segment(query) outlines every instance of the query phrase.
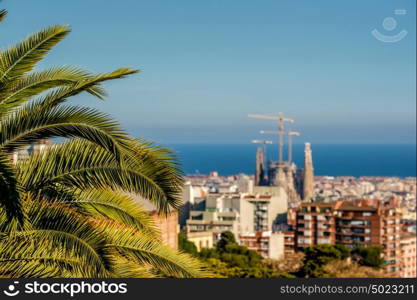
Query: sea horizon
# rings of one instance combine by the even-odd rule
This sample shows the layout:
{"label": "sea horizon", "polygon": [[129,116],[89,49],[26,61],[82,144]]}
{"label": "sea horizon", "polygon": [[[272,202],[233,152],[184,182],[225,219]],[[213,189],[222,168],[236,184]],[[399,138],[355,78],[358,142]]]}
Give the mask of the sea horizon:
{"label": "sea horizon", "polygon": [[[416,144],[409,143],[395,144],[318,144],[312,144],[314,170],[315,176],[350,176],[357,177],[366,176],[403,177],[416,177]],[[183,172],[188,175],[199,174],[208,174],[213,171],[217,171],[221,177],[239,174],[253,175],[255,171],[255,160],[256,144],[204,144],[179,143],[165,145],[172,148],[179,159]],[[303,167],[304,144],[293,144],[293,160],[299,169]],[[269,145],[267,151],[268,159],[276,160],[276,145]],[[288,156],[284,147],[284,159]]]}

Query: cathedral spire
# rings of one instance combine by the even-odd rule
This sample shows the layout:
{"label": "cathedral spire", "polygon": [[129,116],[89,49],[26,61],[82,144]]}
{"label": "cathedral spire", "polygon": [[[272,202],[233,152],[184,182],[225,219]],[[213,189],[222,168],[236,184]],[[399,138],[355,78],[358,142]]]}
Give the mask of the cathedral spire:
{"label": "cathedral spire", "polygon": [[265,162],[264,152],[261,146],[257,148],[256,159],[256,169],[255,182],[255,186],[259,186],[264,184],[265,169],[264,160]]}
{"label": "cathedral spire", "polygon": [[305,200],[309,200],[313,198],[314,194],[314,175],[313,170],[312,153],[310,145],[310,143],[305,143],[305,153],[304,164],[303,185],[303,199]]}

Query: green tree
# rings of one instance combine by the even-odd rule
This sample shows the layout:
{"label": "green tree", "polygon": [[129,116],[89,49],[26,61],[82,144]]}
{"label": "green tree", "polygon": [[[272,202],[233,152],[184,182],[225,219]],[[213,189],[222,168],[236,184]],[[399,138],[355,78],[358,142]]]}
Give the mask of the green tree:
{"label": "green tree", "polygon": [[204,261],[205,261],[212,273],[219,277],[258,278],[267,278],[290,277],[292,276],[290,274],[283,272],[276,272],[274,269],[263,263],[263,258],[256,251],[250,250],[244,246],[238,245],[232,232],[223,232],[215,248],[207,249],[202,249],[199,253],[199,257]]}
{"label": "green tree", "polygon": [[[140,140],[131,139],[113,119],[97,110],[68,104],[69,99],[82,93],[88,93],[103,100],[106,95],[101,83],[139,72],[128,68],[122,68],[109,73],[95,74],[73,67],[56,67],[35,71],[35,67],[53,47],[70,32],[69,26],[51,26],[0,52],[0,277],[149,277],[160,276],[183,277],[201,277],[206,276],[203,266],[198,260],[163,245],[158,230],[149,215],[135,198],[137,194],[154,203],[160,213],[164,214],[179,207],[182,178],[176,160],[171,151]],[[12,163],[10,158],[15,151],[41,139],[59,137],[65,140],[26,159]],[[4,19],[6,12],[0,10],[0,20]]]}
{"label": "green tree", "polygon": [[186,234],[180,233],[179,234],[178,239],[179,245],[179,249],[194,256],[196,256],[198,255],[198,251],[196,246],[193,242],[189,241],[185,235]]}
{"label": "green tree", "polygon": [[217,242],[216,247],[220,252],[225,251],[226,246],[230,244],[237,244],[233,233],[229,231],[226,231],[222,233],[219,241]]}
{"label": "green tree", "polygon": [[343,245],[339,245],[322,244],[318,245],[307,247],[304,251],[305,256],[303,265],[298,274],[299,276],[304,277],[326,277],[327,273],[324,267],[327,264],[332,262],[336,260],[341,260],[346,259],[349,255],[349,249]]}
{"label": "green tree", "polygon": [[337,244],[333,246],[335,247],[333,248],[337,249],[340,253],[340,259],[343,260],[348,259],[346,258],[350,257],[351,253],[350,249],[348,248],[344,245],[340,244]]}
{"label": "green tree", "polygon": [[231,243],[231,244],[226,245],[225,250],[220,253],[221,260],[228,263],[231,266],[235,266],[243,268],[250,267],[255,267],[259,266],[262,260],[262,256],[257,253],[256,251],[250,250],[244,246],[239,246],[241,245]]}
{"label": "green tree", "polygon": [[383,265],[384,261],[382,257],[382,248],[379,246],[357,246],[353,251],[354,258],[356,258],[357,259],[359,264],[365,266],[367,266],[375,268],[379,268]]}

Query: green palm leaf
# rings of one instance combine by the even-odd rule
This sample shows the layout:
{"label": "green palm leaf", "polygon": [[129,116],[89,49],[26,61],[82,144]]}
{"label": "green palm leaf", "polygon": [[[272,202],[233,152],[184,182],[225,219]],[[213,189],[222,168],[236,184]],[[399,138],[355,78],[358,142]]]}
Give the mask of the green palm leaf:
{"label": "green palm leaf", "polygon": [[10,165],[8,158],[4,155],[0,153],[0,209],[4,209],[8,218],[4,222],[10,222],[12,218],[17,218],[18,221],[23,221],[23,215],[20,196],[18,182],[15,176],[14,171]]}
{"label": "green palm leaf", "polygon": [[7,11],[3,9],[1,10],[0,11],[0,22],[4,20],[4,19],[7,15]]}
{"label": "green palm leaf", "polygon": [[201,262],[187,254],[179,252],[168,247],[155,240],[152,236],[146,233],[140,233],[128,227],[123,227],[107,222],[102,221],[99,225],[108,237],[108,243],[107,247],[114,248],[126,255],[140,264],[149,264],[154,268],[158,270],[167,276],[189,278],[200,278],[209,276],[208,272],[204,271],[204,267]]}
{"label": "green palm leaf", "polygon": [[27,72],[31,71],[38,62],[59,42],[70,32],[70,28],[67,26],[61,26],[55,25],[31,35],[20,43],[5,50],[0,52],[0,82],[15,80]]}
{"label": "green palm leaf", "polygon": [[19,179],[23,188],[27,191],[39,191],[58,184],[68,188],[87,189],[96,188],[96,189],[109,187],[114,190],[122,190],[140,195],[154,204],[162,212],[167,212],[179,206],[180,201],[178,192],[181,186],[181,180],[177,174],[178,170],[168,164],[162,152],[157,149],[148,148],[139,146],[132,148],[149,155],[132,156],[130,151],[124,156],[121,165],[114,154],[87,141],[76,139],[69,142],[55,145],[48,150],[33,156],[18,165],[19,169]]}
{"label": "green palm leaf", "polygon": [[118,157],[123,153],[123,145],[128,141],[128,137],[120,128],[118,124],[105,115],[93,109],[68,106],[57,107],[50,110],[34,105],[28,105],[12,114],[0,121],[0,147],[3,151],[10,152],[20,147],[27,145],[41,139],[55,137],[79,137],[93,142],[110,151]]}
{"label": "green palm leaf", "polygon": [[124,257],[119,255],[115,260],[114,264],[117,271],[117,273],[113,274],[113,277],[128,278],[154,278],[161,277],[154,273],[151,265],[142,264],[138,264],[135,262]]}
{"label": "green palm leaf", "polygon": [[140,70],[135,70],[128,68],[121,68],[112,72],[87,76],[72,86],[71,87],[63,88],[48,94],[38,102],[38,105],[45,105],[50,108],[54,107],[65,102],[67,98],[71,97],[80,93],[81,92],[86,91],[95,96],[103,100],[105,95],[105,91],[101,89],[100,84],[105,81],[121,78],[131,74],[138,73]]}
{"label": "green palm leaf", "polygon": [[77,192],[74,196],[74,200],[68,202],[69,205],[81,213],[100,219],[110,219],[134,228],[143,232],[147,232],[154,235],[156,239],[159,239],[159,230],[156,226],[151,216],[135,198],[134,196],[127,194],[120,190],[113,190],[106,188],[108,189],[88,189]]}
{"label": "green palm leaf", "polygon": [[[85,260],[83,256],[76,256],[65,247],[45,239],[35,239],[27,237],[28,238],[18,238],[0,241],[0,276],[15,277],[19,278],[26,277],[63,277],[67,278],[74,277],[110,277],[108,272],[99,273]],[[7,252],[13,248],[13,253]],[[41,243],[42,247],[38,247]]]}
{"label": "green palm leaf", "polygon": [[0,109],[4,112],[9,111],[14,107],[16,107],[26,102],[35,96],[45,92],[49,89],[53,89],[58,87],[76,85],[79,81],[86,80],[89,75],[87,72],[81,69],[73,67],[58,67],[56,68],[51,68],[37,72],[33,72],[21,77],[19,80],[13,81],[4,88],[0,90]]}
{"label": "green palm leaf", "polygon": [[[161,236],[151,216],[137,201],[138,196],[151,201],[160,212],[167,213],[180,207],[180,194],[182,186],[182,174],[174,154],[169,150],[141,140],[133,140],[108,116],[93,109],[64,105],[68,99],[86,91],[102,100],[106,95],[101,83],[139,72],[129,68],[121,68],[109,73],[93,74],[75,67],[58,67],[34,72],[35,65],[69,32],[69,26],[53,26],[30,36],[21,43],[0,51],[0,277],[163,277],[203,277],[209,275],[198,260],[163,245]],[[65,142],[54,145],[13,164],[9,160],[16,150],[42,139],[55,137],[64,138]],[[0,10],[0,22],[6,15],[6,11]]]}
{"label": "green palm leaf", "polygon": [[[54,246],[62,246],[72,257],[82,259],[99,274],[103,274],[111,270],[112,263],[107,252],[104,247],[106,242],[105,236],[101,233],[81,215],[72,210],[64,203],[52,203],[43,201],[39,198],[32,201],[26,201],[27,213],[30,224],[27,224],[25,230],[17,230],[8,235],[3,239],[11,241],[16,240],[17,243],[22,240],[36,241],[37,245],[42,245],[42,250],[47,252],[38,253],[36,257],[51,255],[49,251],[53,250]],[[9,247],[10,255],[5,251],[1,252],[6,256],[2,258],[9,257],[19,252],[13,250],[13,247]],[[28,252],[22,252],[22,255],[28,255]],[[47,247],[49,243],[52,247]]]}

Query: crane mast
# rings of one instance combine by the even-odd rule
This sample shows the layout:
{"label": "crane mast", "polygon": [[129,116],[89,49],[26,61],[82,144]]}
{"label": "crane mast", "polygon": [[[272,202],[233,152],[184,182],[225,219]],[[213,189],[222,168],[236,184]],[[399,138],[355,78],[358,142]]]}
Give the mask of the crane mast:
{"label": "crane mast", "polygon": [[300,136],[300,134],[299,132],[291,131],[291,129],[288,133],[288,164],[291,165],[292,161],[292,137],[295,136]]}
{"label": "crane mast", "polygon": [[283,148],[285,131],[284,126],[284,122],[294,122],[294,119],[290,118],[287,118],[282,115],[282,113],[279,113],[275,116],[264,115],[254,114],[249,114],[248,117],[253,118],[261,119],[274,120],[278,121],[278,132],[277,130],[278,136],[278,161],[279,163],[283,162]]}

